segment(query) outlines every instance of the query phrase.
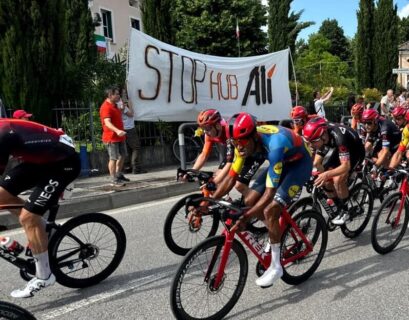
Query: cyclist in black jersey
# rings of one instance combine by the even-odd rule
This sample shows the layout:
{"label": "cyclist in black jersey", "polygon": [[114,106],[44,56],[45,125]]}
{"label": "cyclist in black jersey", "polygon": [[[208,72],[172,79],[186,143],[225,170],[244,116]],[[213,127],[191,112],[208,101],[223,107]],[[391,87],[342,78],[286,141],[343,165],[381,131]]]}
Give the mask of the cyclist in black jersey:
{"label": "cyclist in black jersey", "polygon": [[365,142],[365,149],[366,155],[375,158],[375,171],[381,167],[388,167],[391,156],[398,148],[401,137],[401,133],[398,127],[391,121],[380,117],[377,111],[373,109],[368,109],[363,112],[362,118],[363,128],[360,133]]}
{"label": "cyclist in black jersey", "polygon": [[[325,186],[328,196],[333,199],[337,206],[341,211],[338,216],[333,219],[332,223],[336,225],[342,225],[349,219],[349,215],[346,200],[349,195],[347,183],[349,175],[360,162],[364,159],[365,153],[361,140],[357,132],[351,128],[340,124],[329,123],[323,118],[316,118],[309,121],[303,129],[303,136],[311,145],[313,149],[317,151],[315,156],[313,165],[320,173],[315,181],[315,185],[320,186]],[[328,159],[324,167],[323,162],[325,155]],[[327,180],[332,179],[333,183]]]}
{"label": "cyclist in black jersey", "polygon": [[[27,283],[26,288],[14,290],[11,295],[16,298],[24,298],[31,297],[36,292],[55,283],[55,276],[51,273],[48,256],[48,239],[42,215],[53,205],[57,203],[59,197],[67,185],[75,179],[80,173],[80,161],[79,156],[76,152],[72,140],[64,132],[31,121],[16,119],[0,119],[0,173],[2,177],[0,181],[0,204],[24,204],[22,209],[9,210],[19,216],[19,220],[25,232],[35,259],[36,271],[35,277]],[[4,173],[10,157],[19,160],[18,165]],[[33,191],[25,203],[18,195],[22,192],[33,187]]]}

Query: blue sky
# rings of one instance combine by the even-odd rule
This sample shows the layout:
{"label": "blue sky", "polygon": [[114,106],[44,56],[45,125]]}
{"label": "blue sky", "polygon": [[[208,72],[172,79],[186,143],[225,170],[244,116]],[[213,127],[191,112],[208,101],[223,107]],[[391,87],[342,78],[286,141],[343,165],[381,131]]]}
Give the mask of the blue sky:
{"label": "blue sky", "polygon": [[[352,38],[356,32],[357,28],[357,22],[356,11],[358,10],[359,0],[293,0],[292,5],[292,11],[297,12],[304,9],[304,11],[299,21],[314,21],[315,25],[303,30],[298,37],[308,40],[308,36],[312,33],[317,32],[322,23],[323,20],[330,19],[337,19],[339,26],[343,28],[345,36]],[[397,5],[398,11],[398,15],[407,17],[409,14],[409,0],[396,0],[393,2]]]}

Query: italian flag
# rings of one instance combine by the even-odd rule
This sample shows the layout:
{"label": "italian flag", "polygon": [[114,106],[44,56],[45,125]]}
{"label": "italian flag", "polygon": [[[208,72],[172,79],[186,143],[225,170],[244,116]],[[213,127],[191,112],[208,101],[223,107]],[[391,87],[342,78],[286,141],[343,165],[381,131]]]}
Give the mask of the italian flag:
{"label": "italian flag", "polygon": [[105,53],[106,53],[107,47],[106,41],[104,36],[95,34],[96,35],[94,35],[97,47],[98,52]]}

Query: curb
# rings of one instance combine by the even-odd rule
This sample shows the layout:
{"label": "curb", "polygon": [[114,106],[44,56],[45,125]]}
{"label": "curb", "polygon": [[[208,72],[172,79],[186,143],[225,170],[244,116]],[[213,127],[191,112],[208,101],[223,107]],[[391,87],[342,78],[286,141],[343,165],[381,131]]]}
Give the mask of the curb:
{"label": "curb", "polygon": [[[197,183],[173,183],[151,187],[135,189],[117,192],[112,192],[98,195],[75,198],[65,202],[61,202],[58,214],[57,215],[57,219],[74,217],[89,212],[96,212],[114,209],[130,205],[138,204],[155,200],[163,199],[198,190]],[[18,220],[14,215],[7,211],[4,211],[4,213],[0,213],[0,225],[5,226],[9,229],[20,227]]]}

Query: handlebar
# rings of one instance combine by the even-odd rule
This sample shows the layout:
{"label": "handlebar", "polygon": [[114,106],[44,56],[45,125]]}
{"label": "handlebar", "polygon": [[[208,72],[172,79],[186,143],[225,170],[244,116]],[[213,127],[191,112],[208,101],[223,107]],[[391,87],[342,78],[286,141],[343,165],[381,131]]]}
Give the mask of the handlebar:
{"label": "handlebar", "polygon": [[213,176],[213,172],[209,171],[204,171],[193,169],[187,169],[185,170],[181,168],[177,168],[177,181],[178,181],[186,175],[189,182],[194,182],[196,178],[197,179],[202,183],[207,183],[212,180]]}
{"label": "handlebar", "polygon": [[246,212],[246,208],[240,208],[236,206],[231,203],[224,200],[218,200],[213,198],[203,197],[198,198],[193,198],[195,199],[190,198],[186,199],[186,206],[197,206],[201,203],[205,201],[219,208],[220,217],[224,221],[230,219],[236,221]]}

